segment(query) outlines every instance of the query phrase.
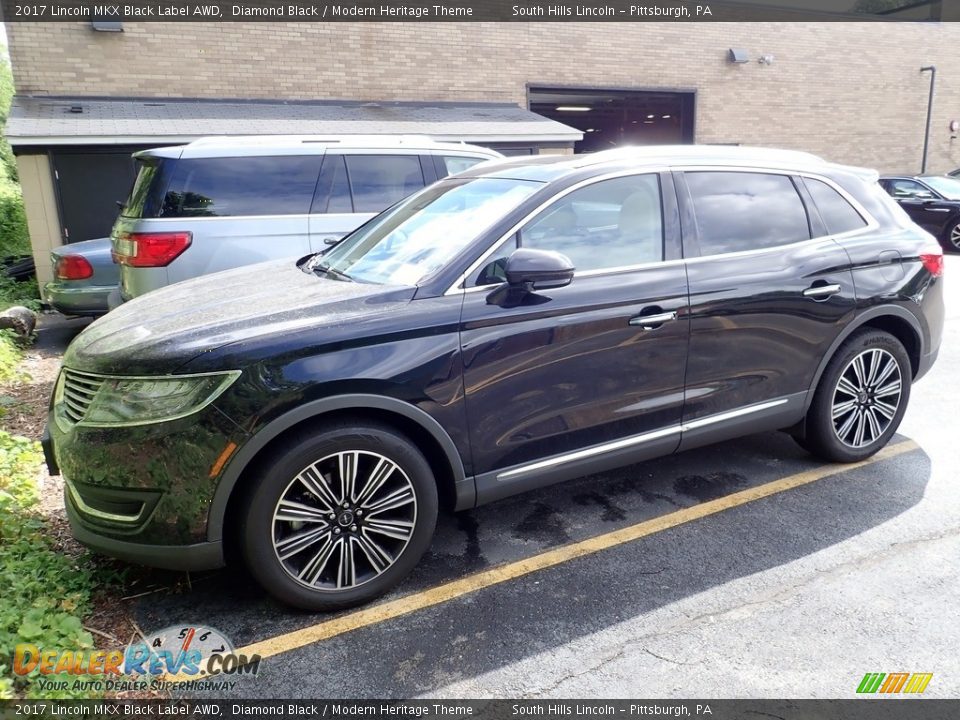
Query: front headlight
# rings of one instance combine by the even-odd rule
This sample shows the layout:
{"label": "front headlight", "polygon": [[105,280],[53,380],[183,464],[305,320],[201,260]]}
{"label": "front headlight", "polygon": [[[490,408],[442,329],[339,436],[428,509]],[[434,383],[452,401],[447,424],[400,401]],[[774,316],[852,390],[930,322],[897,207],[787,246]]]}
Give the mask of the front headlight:
{"label": "front headlight", "polygon": [[194,375],[146,377],[120,377],[98,376],[98,388],[90,388],[90,376],[66,370],[63,397],[65,402],[71,400],[71,380],[85,393],[90,401],[76,424],[84,426],[111,427],[148,424],[176,420],[200,411],[222,394],[240,376],[240,371]]}

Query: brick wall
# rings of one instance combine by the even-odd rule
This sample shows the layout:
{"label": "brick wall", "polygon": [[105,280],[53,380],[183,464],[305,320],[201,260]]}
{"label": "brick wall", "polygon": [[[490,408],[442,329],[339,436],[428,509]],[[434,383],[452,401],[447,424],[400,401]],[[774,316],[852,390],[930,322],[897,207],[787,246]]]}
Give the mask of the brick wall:
{"label": "brick wall", "polygon": [[[486,100],[526,103],[527,84],[628,88],[680,88],[697,90],[696,139],[700,142],[738,142],[809,150],[836,160],[894,172],[919,170],[929,77],[918,72],[921,65],[938,65],[938,83],[928,169],[940,172],[960,166],[960,140],[951,140],[947,124],[960,115],[960,23],[885,24],[837,23],[784,24],[600,23],[398,23],[392,24],[128,23],[122,33],[96,33],[87,24],[9,23],[7,29],[17,90],[20,94],[311,99]],[[748,49],[755,60],[745,65],[728,64],[725,53],[733,46]],[[772,66],[756,63],[759,54],[774,55]]]}

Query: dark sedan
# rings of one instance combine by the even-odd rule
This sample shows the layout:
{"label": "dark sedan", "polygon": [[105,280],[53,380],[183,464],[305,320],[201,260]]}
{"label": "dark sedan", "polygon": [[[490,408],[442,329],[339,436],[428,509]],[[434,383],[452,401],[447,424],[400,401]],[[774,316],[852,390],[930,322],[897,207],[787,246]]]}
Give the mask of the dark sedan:
{"label": "dark sedan", "polygon": [[112,247],[110,238],[101,238],[71,244],[56,248],[50,253],[56,279],[44,286],[44,297],[53,308],[65,315],[98,317],[109,311],[108,297],[119,285],[119,266],[113,262],[111,254]]}
{"label": "dark sedan", "polygon": [[945,248],[954,252],[960,252],[960,179],[942,176],[894,176],[881,178],[880,183],[907,213],[913,221],[937,237]]}

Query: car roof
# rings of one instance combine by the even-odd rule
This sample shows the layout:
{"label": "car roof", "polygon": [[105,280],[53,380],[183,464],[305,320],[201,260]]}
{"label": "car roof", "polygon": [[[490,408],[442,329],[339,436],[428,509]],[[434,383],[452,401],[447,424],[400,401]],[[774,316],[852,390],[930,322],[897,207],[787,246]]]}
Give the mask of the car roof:
{"label": "car roof", "polygon": [[331,149],[370,150],[387,150],[439,152],[443,151],[461,154],[478,155],[487,158],[503,158],[499,152],[480,146],[462,143],[436,141],[425,135],[258,135],[254,136],[216,136],[200,138],[184,145],[156,148],[139,152],[135,156],[195,158],[209,157],[322,154]]}
{"label": "car roof", "polygon": [[573,174],[596,174],[625,167],[701,166],[722,166],[816,172],[841,171],[849,172],[869,181],[877,180],[877,173],[869,169],[832,164],[818,156],[806,152],[756,147],[700,145],[664,145],[660,146],[628,146],[589,154],[569,155],[527,156],[487,162],[460,173],[458,177],[473,176],[506,177],[547,182]]}

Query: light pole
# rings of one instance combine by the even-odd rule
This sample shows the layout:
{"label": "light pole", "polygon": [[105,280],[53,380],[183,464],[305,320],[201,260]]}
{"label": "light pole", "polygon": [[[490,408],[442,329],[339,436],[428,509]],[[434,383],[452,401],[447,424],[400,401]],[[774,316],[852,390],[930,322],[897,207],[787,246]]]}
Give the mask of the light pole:
{"label": "light pole", "polygon": [[921,175],[926,173],[930,132],[936,73],[936,66],[927,66],[921,68],[920,73],[931,72],[926,123],[922,160],[921,171]]}

